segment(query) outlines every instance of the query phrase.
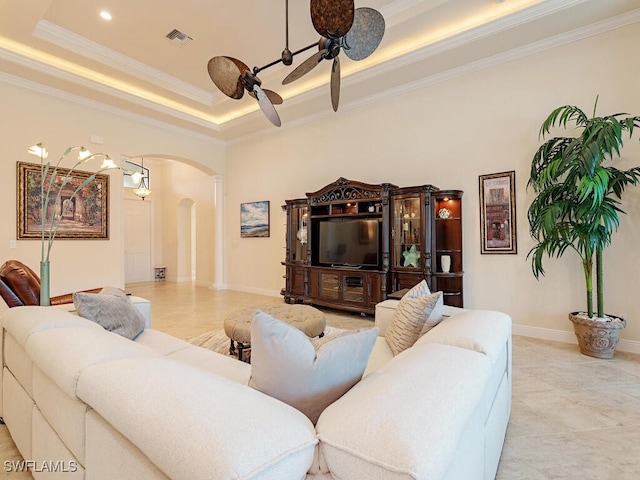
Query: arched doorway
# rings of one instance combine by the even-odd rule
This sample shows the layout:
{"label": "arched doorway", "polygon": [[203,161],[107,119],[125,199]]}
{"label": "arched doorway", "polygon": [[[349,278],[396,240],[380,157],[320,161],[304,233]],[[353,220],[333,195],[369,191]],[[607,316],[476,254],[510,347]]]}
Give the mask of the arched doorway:
{"label": "arched doorway", "polygon": [[185,198],[180,201],[178,205],[177,218],[177,276],[179,282],[194,281],[196,277],[196,268],[197,263],[196,258],[196,204],[191,198]]}
{"label": "arched doorway", "polygon": [[[145,167],[149,168],[152,187],[152,194],[143,202],[132,193],[129,189],[125,189],[125,197],[141,203],[151,204],[151,280],[153,280],[154,266],[163,265],[166,269],[166,280],[176,282],[189,282],[195,280],[195,284],[212,288],[224,288],[223,229],[223,201],[224,189],[223,176],[201,166],[199,167],[188,161],[155,154],[146,154],[128,158],[133,161],[144,156]],[[124,224],[125,236],[130,224],[126,219]],[[125,255],[125,272],[128,264],[127,254]]]}
{"label": "arched doorway", "polygon": [[124,238],[125,270],[125,284],[151,281],[152,270],[151,266],[152,250],[152,224],[151,217],[152,213],[151,202],[143,202],[139,200],[129,199],[125,199],[124,206]]}

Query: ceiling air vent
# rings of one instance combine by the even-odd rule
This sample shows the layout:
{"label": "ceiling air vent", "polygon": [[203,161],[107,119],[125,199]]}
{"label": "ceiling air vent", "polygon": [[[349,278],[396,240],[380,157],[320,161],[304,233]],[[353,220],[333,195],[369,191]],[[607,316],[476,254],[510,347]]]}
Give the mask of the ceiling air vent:
{"label": "ceiling air vent", "polygon": [[186,34],[176,29],[175,28],[165,36],[175,45],[180,46],[185,46],[191,42],[193,38]]}

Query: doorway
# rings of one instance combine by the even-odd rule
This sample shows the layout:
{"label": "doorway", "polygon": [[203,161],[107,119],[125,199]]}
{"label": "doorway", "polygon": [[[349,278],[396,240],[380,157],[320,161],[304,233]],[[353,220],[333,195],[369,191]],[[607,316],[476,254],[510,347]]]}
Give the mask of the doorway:
{"label": "doorway", "polygon": [[125,263],[125,283],[131,283],[148,282],[152,280],[151,261],[152,256],[151,247],[152,243],[151,218],[151,202],[145,202],[138,199],[125,199],[124,212],[124,241]]}
{"label": "doorway", "polygon": [[195,281],[196,277],[197,262],[196,241],[196,204],[191,198],[184,198],[178,203],[177,222],[177,260],[178,282]]}

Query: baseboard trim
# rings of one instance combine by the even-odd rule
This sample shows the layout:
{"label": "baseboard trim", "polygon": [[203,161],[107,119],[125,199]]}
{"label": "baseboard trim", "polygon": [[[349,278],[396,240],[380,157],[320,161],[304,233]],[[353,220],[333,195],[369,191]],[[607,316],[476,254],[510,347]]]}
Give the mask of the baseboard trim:
{"label": "baseboard trim", "polygon": [[179,283],[192,282],[194,281],[193,277],[188,276],[184,276],[182,277],[177,277],[175,280],[176,283]]}
{"label": "baseboard trim", "polygon": [[282,296],[279,290],[277,291],[255,288],[247,287],[232,285],[227,285],[226,288],[232,290],[255,294],[273,297],[282,297]]}
{"label": "baseboard trim", "polygon": [[[512,329],[514,335],[518,335],[545,340],[557,341],[566,343],[577,344],[577,340],[574,333],[572,332],[545,328],[514,324]],[[637,341],[621,339],[616,347],[617,351],[640,354],[640,342]]]}

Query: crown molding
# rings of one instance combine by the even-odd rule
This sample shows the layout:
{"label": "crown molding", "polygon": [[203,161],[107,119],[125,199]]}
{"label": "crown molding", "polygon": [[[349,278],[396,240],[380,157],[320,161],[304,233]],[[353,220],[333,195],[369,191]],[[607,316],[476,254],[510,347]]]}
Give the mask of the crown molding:
{"label": "crown molding", "polygon": [[551,1],[536,5],[525,10],[519,11],[488,23],[459,33],[396,57],[386,62],[377,65],[364,72],[352,75],[357,78],[371,78],[383,73],[395,70],[463,46],[497,33],[513,28],[519,25],[545,16],[583,2],[585,0],[551,0]]}
{"label": "crown molding", "polygon": [[208,135],[202,134],[189,129],[177,126],[123,109],[106,104],[81,96],[61,90],[16,76],[2,72],[0,72],[0,82],[6,83],[14,86],[37,92],[38,93],[98,110],[157,128],[163,129],[174,133],[221,146],[225,146],[226,142]]}
{"label": "crown molding", "polygon": [[449,1],[450,0],[397,0],[387,5],[386,5],[379,9],[385,20],[386,27],[388,28],[393,26],[402,21],[402,14],[413,8],[425,3],[431,4],[425,7],[423,11],[427,11],[437,7]]}
{"label": "crown molding", "polygon": [[[388,99],[461,77],[551,49],[614,30],[640,21],[640,8],[636,10],[542,40],[436,74],[357,100],[340,105],[340,111],[344,112],[365,107]],[[344,86],[354,85],[384,73],[389,73],[400,65],[388,67],[386,63],[368,70],[351,75],[342,81]],[[287,123],[285,127],[290,128],[315,121],[333,114],[332,110],[328,108]],[[303,102],[324,93],[318,88],[287,100],[287,104]],[[267,130],[248,134],[229,141],[231,145],[255,139],[268,134]]]}
{"label": "crown molding", "polygon": [[[535,42],[458,67],[396,87],[358,102],[364,104],[375,102],[383,98],[387,98],[452,79],[501,64],[594,36],[632,24],[640,21],[640,8],[635,10]],[[371,80],[379,75],[391,73],[396,69],[410,65],[464,44],[462,39],[451,38],[406,55],[351,75],[343,79],[343,84],[348,85]]]}
{"label": "crown molding", "polygon": [[109,95],[153,110],[183,120],[217,131],[219,131],[219,125],[213,121],[205,118],[182,111],[128,92],[123,89],[114,87],[100,81],[93,80],[66,70],[31,58],[25,55],[20,54],[7,49],[0,48],[0,58],[60,79],[104,93]]}
{"label": "crown molding", "polygon": [[102,63],[130,75],[194,101],[207,106],[213,106],[214,96],[208,91],[201,89],[147,65],[74,33],[45,20],[40,20],[35,27],[34,36],[95,61]]}
{"label": "crown molding", "polygon": [[[630,12],[504,52],[442,72],[410,82],[358,100],[342,104],[341,111],[348,111],[423,88],[460,77],[550,49],[635,23],[640,21],[640,8]],[[525,12],[518,12],[488,24],[429,45],[363,71],[354,73],[343,78],[343,86],[353,86],[364,81],[369,81],[380,75],[390,75],[395,70],[446,52],[489,35],[583,2],[583,0],[551,0],[530,8]],[[132,94],[43,63],[7,49],[0,48],[0,57],[32,69],[88,87],[208,129],[223,134],[262,114],[258,109],[221,125]],[[84,99],[79,96],[20,79],[14,81],[4,80],[11,83],[106,111],[141,122],[147,119],[147,123],[184,134],[191,131],[187,128],[178,127],[115,107],[111,107],[102,103]],[[329,107],[287,122],[287,128],[315,121],[334,114]],[[324,86],[317,86],[311,90],[287,99],[287,105],[298,105],[325,93]],[[272,133],[267,127],[226,141],[214,139],[222,144],[231,145]],[[212,140],[212,138],[196,132],[190,132],[198,138]],[[1,74],[0,79],[19,78]],[[398,0],[402,4],[408,4],[414,0]]]}

